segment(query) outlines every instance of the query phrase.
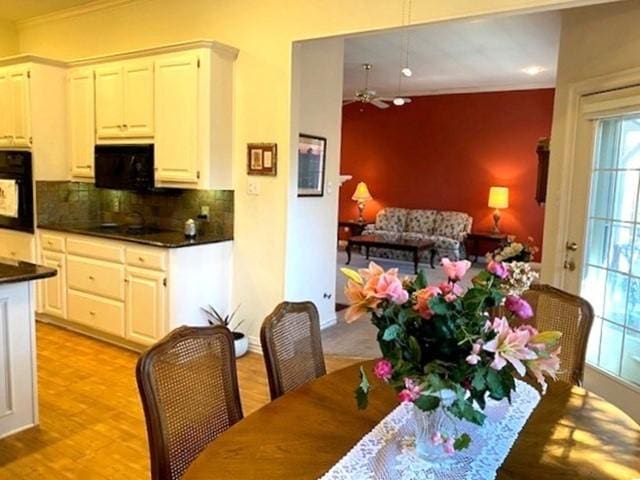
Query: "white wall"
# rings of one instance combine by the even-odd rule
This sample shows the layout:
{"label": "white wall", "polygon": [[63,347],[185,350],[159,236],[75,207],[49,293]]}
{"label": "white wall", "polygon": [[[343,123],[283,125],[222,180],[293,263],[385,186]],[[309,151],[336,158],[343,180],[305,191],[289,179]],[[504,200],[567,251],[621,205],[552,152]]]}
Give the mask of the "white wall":
{"label": "white wall", "polygon": [[[543,281],[562,286],[563,262],[567,237],[565,222],[572,213],[570,190],[566,183],[571,160],[564,150],[567,137],[573,135],[571,126],[569,90],[572,84],[607,74],[612,74],[640,66],[640,0],[633,0],[564,11],[563,13],[551,142],[550,173],[545,221],[543,265],[542,271]],[[585,386],[620,407],[635,419],[640,422],[640,389],[633,389],[588,366],[585,373]],[[582,205],[576,205],[576,210],[582,214]]]}
{"label": "white wall", "polygon": [[0,57],[15,55],[19,52],[19,42],[18,33],[15,26],[12,22],[0,19]]}
{"label": "white wall", "polygon": [[324,197],[297,197],[296,190],[298,167],[297,161],[292,161],[289,173],[290,184],[287,217],[287,229],[285,283],[285,299],[295,301],[312,300],[319,309],[321,324],[325,326],[335,322],[335,296],[337,241],[337,216],[340,154],[344,42],[342,38],[303,42],[294,44],[292,90],[292,152],[296,151],[298,133],[303,133],[327,138]]}

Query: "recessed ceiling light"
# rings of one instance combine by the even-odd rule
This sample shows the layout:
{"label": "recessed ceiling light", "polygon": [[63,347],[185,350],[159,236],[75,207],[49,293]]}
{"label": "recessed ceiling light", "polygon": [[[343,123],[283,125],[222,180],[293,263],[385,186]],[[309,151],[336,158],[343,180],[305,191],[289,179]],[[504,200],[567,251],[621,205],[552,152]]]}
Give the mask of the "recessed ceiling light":
{"label": "recessed ceiling light", "polygon": [[404,66],[406,67],[402,68],[401,72],[403,76],[407,77],[407,78],[412,76],[412,71],[408,66]]}
{"label": "recessed ceiling light", "polygon": [[404,98],[402,97],[395,97],[393,100],[393,104],[397,106],[401,106],[405,104],[406,103]]}
{"label": "recessed ceiling light", "polygon": [[522,69],[523,72],[531,76],[533,76],[537,75],[545,70],[544,68],[538,65],[532,65]]}

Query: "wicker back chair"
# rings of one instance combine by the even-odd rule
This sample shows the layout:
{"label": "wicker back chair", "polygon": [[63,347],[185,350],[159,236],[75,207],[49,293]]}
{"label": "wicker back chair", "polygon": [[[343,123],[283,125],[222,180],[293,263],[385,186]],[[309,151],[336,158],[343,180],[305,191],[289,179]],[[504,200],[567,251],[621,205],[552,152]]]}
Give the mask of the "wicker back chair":
{"label": "wicker back chair", "polygon": [[587,343],[594,317],[594,311],[589,302],[582,298],[563,291],[548,285],[532,285],[530,289],[523,294],[523,298],[529,302],[534,312],[534,316],[529,323],[533,324],[539,330],[550,330],[561,331],[563,335],[560,340],[561,351],[560,355],[561,365],[561,370],[558,376],[560,379],[576,385],[581,385],[583,378]]}
{"label": "wicker back chair", "polygon": [[264,320],[261,330],[261,341],[272,400],[326,373],[321,341],[318,310],[312,302],[283,302]]}
{"label": "wicker back chair", "polygon": [[136,376],[145,414],[151,458],[152,480],[176,480],[181,478],[186,469],[207,444],[243,417],[238,388],[233,337],[227,329],[221,326],[207,327],[189,327],[183,326],[175,330],[158,343],[142,354],[137,363]]}

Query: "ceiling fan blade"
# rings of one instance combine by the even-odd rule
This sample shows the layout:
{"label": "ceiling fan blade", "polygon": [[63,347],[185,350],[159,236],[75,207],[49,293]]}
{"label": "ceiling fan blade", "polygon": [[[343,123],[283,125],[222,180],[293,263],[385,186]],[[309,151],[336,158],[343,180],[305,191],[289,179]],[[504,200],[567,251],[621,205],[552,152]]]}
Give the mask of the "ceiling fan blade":
{"label": "ceiling fan blade", "polygon": [[370,103],[375,106],[382,109],[385,109],[389,107],[389,104],[388,104],[381,100],[376,98],[376,99],[371,100]]}

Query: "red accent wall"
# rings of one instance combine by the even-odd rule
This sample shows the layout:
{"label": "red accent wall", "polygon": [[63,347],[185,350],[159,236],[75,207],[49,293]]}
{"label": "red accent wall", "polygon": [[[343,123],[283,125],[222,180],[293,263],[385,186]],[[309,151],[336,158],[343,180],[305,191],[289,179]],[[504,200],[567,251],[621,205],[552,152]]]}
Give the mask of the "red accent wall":
{"label": "red accent wall", "polygon": [[441,95],[414,97],[412,103],[401,107],[392,106],[383,110],[369,105],[351,104],[343,107],[341,173],[353,175],[353,179],[344,183],[340,191],[340,219],[357,218],[357,207],[351,197],[358,181],[365,181],[374,199],[366,205],[365,217],[373,221],[378,210],[385,206],[465,211],[474,217],[473,231],[486,231],[492,227],[492,210],[487,205],[489,188],[493,185],[507,186],[510,190],[510,207],[502,212],[501,226],[503,231],[525,239],[531,235],[539,246],[542,240],[544,211],[535,201],[537,166],[537,139],[550,136],[554,89],[516,91]]}

